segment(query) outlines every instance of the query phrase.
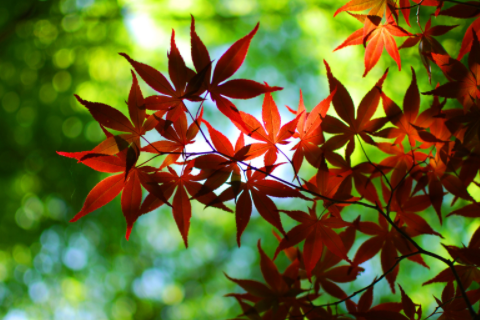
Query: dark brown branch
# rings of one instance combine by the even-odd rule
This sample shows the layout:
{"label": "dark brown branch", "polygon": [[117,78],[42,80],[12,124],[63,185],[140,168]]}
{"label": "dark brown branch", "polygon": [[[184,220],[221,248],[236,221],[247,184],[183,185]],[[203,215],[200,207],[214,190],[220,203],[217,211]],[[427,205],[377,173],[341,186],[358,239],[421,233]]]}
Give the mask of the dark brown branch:
{"label": "dark brown branch", "polygon": [[405,7],[394,8],[396,9],[394,10],[412,9],[417,7],[421,6],[421,4],[425,1],[423,0],[420,1],[420,2],[411,6]]}
{"label": "dark brown branch", "polygon": [[[393,268],[384,273],[381,277],[370,285],[363,289],[354,293],[353,296],[368,289],[382,279],[398,265],[399,261],[403,260],[404,258],[418,254],[424,254],[434,258],[443,262],[452,270],[459,289],[471,315],[473,320],[479,320],[480,318],[475,312],[459,276],[455,269],[453,262],[442,257],[432,252],[425,250],[419,245],[394,222],[377,204],[375,206],[359,201],[349,201],[337,200],[329,198],[307,189],[302,186],[296,186],[296,185],[253,166],[245,162],[224,154],[216,150],[206,136],[196,118],[195,119],[188,109],[187,111],[192,119],[197,125],[201,134],[214,153],[218,154],[224,157],[241,164],[249,168],[266,175],[284,184],[301,191],[305,192],[322,199],[336,203],[351,204],[357,204],[377,210],[397,232],[398,232],[418,250],[408,255],[402,256],[397,260]],[[347,298],[345,299],[331,304],[316,306],[317,307],[332,305],[337,305],[351,298]]]}
{"label": "dark brown branch", "polygon": [[454,266],[454,262],[444,258],[432,252],[428,251],[424,249],[419,245],[407,234],[396,224],[392,221],[390,217],[381,210],[381,208],[377,207],[377,211],[384,216],[392,227],[398,232],[417,249],[419,253],[427,255],[441,261],[447,265],[451,270],[454,275],[456,281],[459,289],[470,313],[473,319],[478,320],[480,317],[476,313],[466,293],[466,289],[465,289],[457,272]]}
{"label": "dark brown branch", "polygon": [[[356,291],[347,297],[343,299],[330,303],[319,305],[314,305],[313,308],[306,312],[302,317],[306,315],[310,312],[316,308],[319,308],[332,306],[336,306],[351,299],[357,295],[367,290],[372,287],[383,279],[391,272],[392,272],[403,259],[419,254],[420,252],[417,251],[409,254],[398,257],[396,261],[392,267],[382,274],[379,278],[375,278],[373,282],[369,285],[361,289]],[[299,318],[297,317],[291,317],[289,319]]]}

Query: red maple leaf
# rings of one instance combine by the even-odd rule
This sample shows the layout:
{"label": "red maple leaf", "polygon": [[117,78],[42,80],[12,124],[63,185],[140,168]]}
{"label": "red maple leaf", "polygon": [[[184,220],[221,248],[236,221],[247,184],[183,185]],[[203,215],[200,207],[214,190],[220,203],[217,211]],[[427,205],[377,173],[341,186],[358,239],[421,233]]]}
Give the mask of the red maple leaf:
{"label": "red maple leaf", "polygon": [[[374,25],[365,33],[365,27],[358,30],[352,34],[339,46],[333,51],[335,51],[351,45],[358,45],[362,44],[366,46],[364,61],[365,69],[363,76],[364,78],[372,68],[376,65],[379,60],[384,48],[385,48],[387,52],[394,60],[397,64],[400,71],[401,69],[401,64],[400,57],[394,37],[401,37],[410,36],[410,33],[397,25],[391,16],[385,24],[380,24]],[[356,15],[355,17],[366,24],[369,19],[365,16]]]}
{"label": "red maple leaf", "polygon": [[[462,320],[470,318],[471,316],[470,312],[467,310],[467,306],[464,299],[459,295],[461,294],[455,292],[453,281],[449,281],[443,291],[441,300],[434,296],[435,300],[436,300],[438,305],[443,311],[438,319],[441,320]],[[466,292],[466,296],[471,304],[475,304],[480,298],[480,288],[475,290],[471,290]]]}
{"label": "red maple leaf", "polygon": [[[327,247],[323,252],[322,257],[312,271],[312,273],[315,277],[315,291],[318,292],[320,287],[328,294],[339,299],[345,299],[347,296],[345,292],[337,285],[334,283],[345,283],[354,281],[357,277],[364,269],[357,266],[345,265],[335,266],[342,261],[342,258],[335,254]],[[347,252],[350,250],[355,241],[356,231],[354,226],[350,225],[343,231],[339,235]]]}
{"label": "red maple leaf", "polygon": [[[428,142],[441,141],[432,134],[423,129],[430,127],[435,120],[435,116],[441,111],[435,105],[419,114],[420,104],[420,96],[415,73],[412,67],[412,81],[405,94],[403,105],[403,111],[398,105],[382,92],[381,94],[384,110],[389,121],[397,127],[393,128],[387,128],[377,132],[375,136],[386,138],[395,138],[394,144],[401,146],[405,137],[407,137],[411,147],[414,148],[417,142]],[[428,147],[431,145],[427,144],[420,147]],[[420,155],[420,159],[425,158]]]}
{"label": "red maple leaf", "polygon": [[[341,217],[340,213],[343,208],[349,204],[336,202],[333,200],[349,201],[359,200],[359,198],[351,196],[351,179],[349,179],[354,170],[349,172],[333,169],[329,169],[325,161],[325,157],[321,157],[320,163],[317,174],[313,176],[310,180],[305,182],[305,188],[321,196],[316,198],[315,200],[323,200],[323,206],[333,215],[337,217]],[[331,159],[337,154],[331,152],[324,153]],[[333,199],[332,201],[326,199]]]}
{"label": "red maple leaf", "polygon": [[241,170],[236,160],[241,162],[241,158],[236,159],[236,157],[245,145],[243,132],[241,133],[236,143],[234,148],[229,140],[220,132],[211,126],[209,122],[202,120],[207,126],[212,144],[215,148],[217,154],[206,154],[195,158],[195,167],[202,170],[199,176],[205,177],[206,179],[201,190],[198,195],[209,190],[215,190],[225,183],[230,176],[231,178],[231,183],[235,188],[241,180]]}
{"label": "red maple leaf", "polygon": [[98,155],[114,155],[131,146],[138,154],[141,146],[140,139],[147,132],[153,129],[158,121],[152,116],[147,116],[145,110],[145,102],[136,77],[132,70],[133,81],[127,104],[131,121],[119,111],[105,104],[86,101],[75,95],[78,101],[87,108],[94,118],[102,127],[102,129],[106,128],[129,133],[124,134],[114,135],[108,134],[107,139],[102,142],[91,151],[84,152],[83,157],[80,157],[79,160]]}
{"label": "red maple leaf", "polygon": [[[480,17],[480,1],[466,1],[465,4],[458,4],[454,6],[444,10],[440,11],[439,15],[454,17],[454,18],[467,19],[476,17]],[[474,39],[473,35],[475,32],[477,37],[480,37],[480,18],[478,18],[470,24],[466,30],[457,59],[460,61],[464,55],[471,51],[471,47],[473,43]]]}
{"label": "red maple leaf", "polygon": [[184,152],[187,145],[194,143],[194,139],[199,132],[199,128],[196,122],[202,120],[203,111],[196,120],[189,125],[185,113],[180,113],[176,121],[172,124],[169,122],[162,119],[157,119],[158,123],[155,128],[160,135],[167,139],[150,143],[141,149],[141,151],[146,152],[160,154],[167,154],[167,156],[160,167],[160,170],[174,163],[181,155]]}
{"label": "red maple leaf", "polygon": [[463,106],[466,113],[475,103],[475,99],[480,99],[480,44],[476,35],[472,31],[473,37],[473,43],[470,52],[468,61],[469,69],[466,68],[462,63],[457,60],[453,59],[447,55],[431,54],[436,64],[441,68],[444,73],[451,81],[431,91],[425,92],[422,94],[430,95],[434,95],[447,98],[456,98]]}
{"label": "red maple leaf", "polygon": [[[133,168],[126,174],[127,164],[127,155],[128,151],[124,150],[116,156],[97,156],[83,160],[82,163],[100,172],[114,173],[121,172],[121,173],[106,178],[101,181],[91,190],[86,199],[82,208],[69,222],[74,222],[86,215],[96,210],[110,202],[123,190],[121,201],[122,211],[127,222],[127,228],[126,237],[128,241],[134,223],[141,214],[145,213],[140,210],[142,199],[142,184],[145,189],[151,189],[147,182],[149,181],[148,174],[157,169],[150,167],[141,167]],[[84,153],[80,152],[75,153],[57,152],[60,155],[79,160],[82,158]],[[162,204],[168,202],[164,201]]]}
{"label": "red maple leaf", "polygon": [[[397,260],[397,249],[403,255],[407,255],[417,251],[410,242],[393,227],[389,231],[389,224],[383,216],[379,215],[379,224],[371,222],[364,222],[356,221],[355,225],[360,232],[370,235],[375,235],[373,237],[363,243],[359,248],[353,260],[353,265],[358,265],[370,259],[380,251],[381,251],[381,263],[383,272],[385,272],[393,267]],[[394,269],[394,270],[386,275],[386,278],[390,285],[392,292],[395,293],[395,281],[399,271],[399,264]],[[416,262],[421,265],[427,267],[427,266],[420,255],[414,255],[407,258],[410,260]]]}
{"label": "red maple leaf", "polygon": [[[214,70],[211,82],[207,82],[207,89],[213,101],[215,101],[218,109],[230,119],[241,125],[242,123],[240,115],[237,108],[230,100],[224,97],[238,99],[249,99],[265,93],[283,89],[279,87],[270,87],[254,81],[245,79],[237,79],[226,81],[229,78],[238,70],[243,63],[245,59],[251,40],[258,30],[259,24],[257,24],[253,30],[248,34],[234,43],[220,58],[217,63]],[[211,62],[208,50],[196,33],[195,28],[195,22],[192,16],[191,33],[192,59],[197,71],[207,69],[207,79],[210,80],[211,68]]]}
{"label": "red maple leaf", "polygon": [[241,160],[253,159],[265,154],[265,166],[271,166],[276,162],[277,158],[278,149],[276,145],[280,144],[284,145],[289,143],[287,140],[294,135],[299,115],[293,120],[287,123],[281,127],[281,118],[277,107],[270,93],[265,94],[262,109],[262,116],[265,129],[255,117],[247,113],[240,111],[240,116],[243,122],[243,126],[236,126],[245,134],[256,140],[261,141],[265,143],[254,143],[246,146],[241,150],[238,151],[238,156],[242,155]]}
{"label": "red maple leaf", "polygon": [[340,237],[332,228],[340,228],[348,226],[350,224],[337,217],[330,217],[327,214],[317,217],[316,210],[316,205],[309,209],[309,214],[302,211],[294,210],[296,211],[281,210],[293,219],[301,223],[289,231],[282,240],[276,250],[274,260],[280,251],[293,246],[305,240],[303,251],[303,261],[305,265],[307,276],[310,280],[313,269],[321,257],[324,245],[333,253],[342,259],[350,261],[347,255],[347,251]]}
{"label": "red maple leaf", "polygon": [[284,235],[286,234],[283,228],[280,218],[279,211],[277,207],[270,197],[295,197],[310,200],[304,196],[297,190],[278,181],[267,179],[266,173],[270,174],[279,164],[269,167],[264,167],[252,174],[252,169],[246,170],[246,177],[247,181],[243,182],[239,181],[233,184],[220,194],[213,204],[220,202],[224,202],[232,199],[236,199],[236,208],[235,212],[237,231],[237,243],[240,247],[240,238],[248,223],[252,212],[252,200],[260,215],[268,222],[278,229]]}
{"label": "red maple leaf", "polygon": [[322,119],[325,117],[336,90],[334,90],[328,97],[321,101],[318,105],[314,107],[312,111],[307,113],[303,100],[302,93],[300,90],[300,98],[298,107],[296,111],[288,109],[298,117],[296,131],[293,137],[301,140],[290,150],[295,150],[292,160],[296,175],[299,172],[304,158],[314,167],[318,167],[320,162],[322,151],[318,146],[325,142],[321,126]]}
{"label": "red maple leaf", "polygon": [[431,70],[430,61],[434,61],[432,57],[432,53],[445,55],[447,53],[441,44],[433,37],[443,35],[459,25],[450,26],[440,25],[431,27],[431,17],[427,22],[424,29],[422,33],[418,33],[408,38],[399,48],[399,49],[412,47],[418,44],[418,48],[420,55],[421,60],[428,73],[430,84],[431,82]]}
{"label": "red maple leaf", "polygon": [[[474,282],[480,283],[480,271],[477,266],[480,266],[480,228],[477,229],[472,236],[467,247],[460,248],[455,246],[451,246],[443,245],[455,262],[462,264],[460,265],[456,265],[455,269],[462,282],[463,286],[467,289]],[[446,268],[433,278],[422,285],[440,282],[452,282],[456,280],[455,276],[450,268]],[[479,211],[477,207],[477,212]]]}
{"label": "red maple leaf", "polygon": [[389,302],[380,304],[376,306],[372,307],[373,299],[373,286],[370,286],[360,297],[357,305],[352,300],[347,300],[347,308],[350,314],[354,315],[358,320],[369,319],[379,319],[402,320],[408,320],[405,316],[399,313],[403,309],[403,305],[401,303]]}
{"label": "red maple leaf", "polygon": [[[259,239],[258,244],[258,249],[260,253],[260,263],[261,271],[267,285],[257,281],[249,280],[235,279],[226,275],[228,279],[234,282],[248,292],[245,294],[228,294],[227,296],[235,297],[242,307],[243,314],[251,319],[273,319],[284,320],[289,314],[292,316],[302,316],[298,309],[300,304],[309,298],[316,298],[310,295],[297,300],[296,296],[305,291],[300,288],[299,263],[297,259],[292,262],[282,274],[278,270],[275,264],[262,250]],[[244,302],[245,300],[256,304],[253,306]],[[259,316],[265,311],[264,317]]]}
{"label": "red maple leaf", "polygon": [[345,153],[346,159],[349,159],[355,148],[355,139],[357,135],[369,144],[375,145],[373,139],[368,135],[378,130],[387,122],[387,118],[381,118],[371,119],[377,109],[380,98],[381,90],[383,83],[388,73],[388,69],[375,85],[362,100],[357,110],[357,117],[354,116],[355,109],[350,95],[346,89],[332,74],[329,66],[324,60],[327,70],[327,74],[329,82],[330,92],[336,91],[332,101],[334,108],[338,115],[347,125],[338,119],[328,115],[326,115],[321,124],[323,131],[328,133],[337,134],[326,142],[324,147],[329,150],[336,150],[348,143]]}
{"label": "red maple leaf", "polygon": [[425,211],[431,204],[430,197],[427,195],[412,196],[413,177],[409,177],[405,179],[402,179],[400,183],[391,184],[393,188],[396,188],[393,197],[391,190],[385,186],[382,179],[382,187],[384,199],[386,203],[390,203],[390,212],[397,212],[396,220],[400,222],[401,225],[403,221],[407,226],[406,231],[412,236],[422,234],[429,234],[436,235],[443,238],[438,232],[434,231],[428,223],[417,213]]}
{"label": "red maple leaf", "polygon": [[194,198],[205,205],[213,206],[228,212],[232,211],[222,203],[214,201],[218,198],[212,191],[205,192],[200,196],[196,196],[202,188],[202,184],[197,181],[204,179],[201,176],[193,175],[192,172],[194,160],[185,163],[180,174],[168,166],[168,172],[159,172],[149,178],[159,184],[160,192],[163,192],[171,188],[176,189],[172,204],[172,211],[175,221],[184,241],[186,247],[188,247],[188,235],[190,224],[191,213],[192,214],[190,200]]}

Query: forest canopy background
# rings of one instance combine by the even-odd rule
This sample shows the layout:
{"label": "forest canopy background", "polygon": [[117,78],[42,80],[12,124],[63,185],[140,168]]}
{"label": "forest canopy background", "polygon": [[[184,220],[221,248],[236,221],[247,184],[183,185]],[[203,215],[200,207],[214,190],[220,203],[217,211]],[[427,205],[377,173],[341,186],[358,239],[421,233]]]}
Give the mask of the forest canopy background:
{"label": "forest canopy background", "polygon": [[[222,271],[237,278],[261,278],[258,262],[257,241],[261,237],[264,250],[271,256],[277,245],[269,224],[254,215],[242,238],[242,248],[236,248],[234,215],[200,206],[195,207],[190,234],[191,246],[186,250],[169,209],[164,207],[138,219],[128,243],[124,238],[125,228],[118,199],[74,224],[67,223],[79,209],[92,186],[103,176],[97,172],[58,156],[55,150],[74,151],[91,149],[102,137],[100,129],[89,113],[73,97],[74,92],[85,99],[109,104],[124,111],[131,80],[130,66],[117,52],[125,52],[160,70],[166,70],[171,29],[175,27],[177,45],[182,53],[189,53],[190,13],[196,17],[198,32],[214,57],[218,57],[233,43],[260,21],[260,28],[251,45],[245,63],[235,76],[285,87],[273,95],[283,114],[287,112],[284,104],[296,108],[301,88],[308,109],[329,95],[329,91],[322,60],[326,59],[357,103],[388,67],[392,67],[384,88],[387,95],[399,103],[411,78],[410,65],[416,70],[421,93],[431,90],[437,81],[445,81],[439,69],[433,68],[431,87],[416,49],[405,49],[401,55],[403,72],[399,72],[393,60],[385,54],[366,78],[362,78],[364,49],[359,45],[332,52],[350,34],[362,25],[345,14],[332,18],[339,1],[236,0],[226,1],[112,1],[101,0],[33,1],[4,1],[0,4],[0,130],[2,138],[0,153],[0,210],[0,315],[7,319],[215,319],[235,317],[240,311],[234,300],[221,296],[239,289],[224,277]],[[443,266],[425,258],[431,269],[410,274],[411,262],[405,261],[399,280],[412,299],[426,308],[432,301],[429,292],[441,290],[442,285],[419,288],[413,285],[442,270]],[[467,225],[463,217],[450,217],[438,230],[445,238],[444,243],[468,243],[469,236],[479,225]],[[449,54],[457,56],[466,25],[451,18],[437,17],[438,24],[461,24],[439,40]],[[262,97],[237,103],[240,109],[259,117]],[[355,285],[365,285],[381,271],[374,259]],[[376,286],[375,299],[382,302],[390,300],[388,285],[383,282]],[[153,90],[141,82],[140,86],[145,95],[153,94]],[[422,109],[431,104],[429,98],[422,97]],[[214,106],[205,110],[208,117],[217,112]],[[357,150],[352,158],[355,162],[364,158]],[[280,266],[288,263],[285,257],[279,257]],[[355,217],[360,213],[356,207],[350,214]],[[294,224],[284,220],[286,230]],[[412,12],[412,27],[417,31]],[[230,125],[225,120],[223,130]],[[288,207],[288,201],[279,204]]]}

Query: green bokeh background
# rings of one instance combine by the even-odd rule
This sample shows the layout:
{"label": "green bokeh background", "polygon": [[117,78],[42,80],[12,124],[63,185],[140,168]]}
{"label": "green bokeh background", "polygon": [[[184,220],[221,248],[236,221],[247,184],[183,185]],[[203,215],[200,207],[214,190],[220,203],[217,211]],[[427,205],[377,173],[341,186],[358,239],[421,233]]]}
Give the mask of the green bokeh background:
{"label": "green bokeh background", "polygon": [[[223,271],[233,277],[261,279],[256,244],[260,238],[267,253],[272,255],[277,243],[268,224],[255,214],[242,238],[242,248],[236,248],[234,215],[194,205],[189,249],[185,249],[169,208],[162,208],[139,218],[128,242],[124,236],[126,227],[118,199],[75,223],[68,222],[79,210],[90,189],[105,176],[69,159],[58,156],[55,151],[87,151],[103,139],[100,128],[87,111],[73,97],[74,92],[87,100],[105,103],[124,111],[131,83],[130,66],[117,52],[124,52],[136,59],[166,72],[171,29],[175,27],[178,45],[187,63],[191,65],[189,54],[190,13],[196,17],[198,33],[209,49],[212,58],[217,60],[230,44],[247,33],[260,20],[260,29],[252,42],[246,61],[234,77],[252,79],[283,87],[274,97],[284,116],[288,117],[284,104],[296,108],[301,88],[309,110],[329,93],[322,59],[328,60],[335,75],[348,89],[357,103],[389,66],[390,72],[384,91],[399,104],[411,78],[410,65],[417,71],[421,92],[431,89],[415,48],[402,51],[403,71],[399,72],[393,60],[385,54],[366,78],[362,78],[364,48],[358,46],[331,52],[350,34],[362,25],[345,13],[333,19],[333,13],[342,3],[331,0],[244,0],[210,1],[201,0],[143,1],[108,0],[22,1],[3,0],[0,4],[0,210],[0,315],[9,320],[38,319],[230,319],[241,312],[234,299],[222,297],[228,292],[241,291],[224,277]],[[432,310],[432,292],[439,296],[441,284],[421,288],[418,284],[430,278],[445,267],[427,259],[431,267],[430,271],[402,261],[399,281],[415,302],[422,303],[425,310]],[[444,235],[444,243],[460,245],[462,241],[466,243],[476,226],[461,218],[450,218],[441,227],[433,214],[428,221]],[[462,26],[440,39],[448,52],[456,57],[465,28],[463,21],[458,21]],[[364,265],[367,270],[355,284],[342,286],[349,292],[370,282],[380,271],[378,258]],[[206,117],[232,137],[239,136],[211,104],[207,104]],[[260,117],[261,102],[260,98],[237,103],[241,109]],[[400,299],[391,295],[383,281],[375,288],[376,302]],[[445,255],[436,237],[424,236],[421,243]],[[367,219],[375,218],[360,208],[352,208],[347,213],[347,220],[362,214]],[[306,209],[304,202],[278,201],[280,208],[295,206]],[[433,82],[445,81],[438,70],[434,70]],[[140,80],[145,96],[155,93]],[[439,17],[438,23],[456,24],[454,20]],[[367,149],[373,160],[380,158],[375,149]],[[364,161],[362,154],[355,151],[354,162]],[[288,260],[281,255],[278,261],[281,270]],[[426,108],[432,100],[428,97],[422,100],[422,108]],[[287,230],[294,224],[284,218]],[[421,18],[425,21],[428,10],[423,10]],[[417,26],[410,32],[419,32]]]}

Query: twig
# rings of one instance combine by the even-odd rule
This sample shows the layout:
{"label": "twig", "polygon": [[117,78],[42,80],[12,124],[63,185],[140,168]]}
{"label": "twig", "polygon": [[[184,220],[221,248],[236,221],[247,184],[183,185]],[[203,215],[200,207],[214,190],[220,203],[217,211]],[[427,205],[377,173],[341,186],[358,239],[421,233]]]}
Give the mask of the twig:
{"label": "twig", "polygon": [[453,262],[438,255],[432,252],[428,251],[424,249],[419,245],[407,234],[396,224],[393,222],[389,216],[385,214],[381,208],[377,207],[377,211],[384,216],[387,220],[392,226],[398,232],[417,249],[419,253],[427,255],[441,261],[447,265],[451,270],[454,275],[456,281],[459,289],[470,313],[473,319],[478,320],[480,317],[476,313],[466,293],[466,291],[456,270]]}
{"label": "twig", "polygon": [[298,174],[296,170],[292,160],[279,148],[276,149],[288,160],[291,165],[294,172],[294,180],[296,179],[299,184],[300,187],[302,184],[298,176]]}
{"label": "twig", "polygon": [[[306,315],[310,312],[316,308],[319,308],[332,306],[336,306],[351,299],[360,293],[361,293],[367,290],[372,287],[386,277],[386,275],[393,271],[402,260],[409,257],[416,255],[420,253],[419,251],[398,257],[396,261],[392,267],[385,272],[378,278],[377,278],[369,285],[361,289],[356,291],[347,297],[343,299],[339,300],[335,302],[319,305],[317,305],[313,306],[313,308],[306,312],[302,317]],[[289,319],[298,318],[296,317],[290,317]]]}
{"label": "twig", "polygon": [[424,1],[425,0],[421,0],[420,2],[411,6],[405,7],[394,8],[396,9],[394,10],[412,9],[416,7],[422,6],[421,5]]}

